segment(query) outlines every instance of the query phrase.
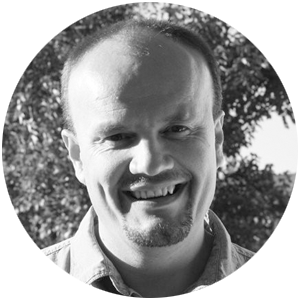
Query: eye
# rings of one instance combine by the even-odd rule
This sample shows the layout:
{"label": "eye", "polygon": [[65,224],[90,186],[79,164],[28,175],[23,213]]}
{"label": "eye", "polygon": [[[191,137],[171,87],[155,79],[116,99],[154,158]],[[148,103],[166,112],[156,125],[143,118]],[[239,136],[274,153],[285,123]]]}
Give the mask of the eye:
{"label": "eye", "polygon": [[170,127],[167,129],[167,132],[178,133],[184,132],[190,130],[185,126],[179,125],[175,125]]}
{"label": "eye", "polygon": [[188,127],[181,125],[175,125],[168,127],[164,132],[164,134],[171,138],[180,138],[188,136],[190,133],[190,129]]}
{"label": "eye", "polygon": [[103,133],[95,137],[93,141],[94,144],[99,146],[100,145],[103,147],[107,147],[110,149],[119,149],[130,146],[135,140],[137,134],[128,132],[125,133],[123,132],[113,134],[113,133],[106,132],[108,133],[103,132]]}
{"label": "eye", "polygon": [[120,148],[127,147],[132,143],[134,142],[135,136],[134,134],[128,133],[118,133],[106,137],[102,140],[102,144],[103,143],[110,147],[116,148]]}
{"label": "eye", "polygon": [[129,138],[124,134],[116,134],[105,138],[106,141],[117,142],[124,140],[124,139]]}

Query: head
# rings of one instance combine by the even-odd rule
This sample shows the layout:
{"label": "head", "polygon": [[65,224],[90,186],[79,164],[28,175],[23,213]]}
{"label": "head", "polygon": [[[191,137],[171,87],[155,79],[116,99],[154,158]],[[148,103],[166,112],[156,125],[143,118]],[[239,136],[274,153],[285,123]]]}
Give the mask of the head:
{"label": "head", "polygon": [[178,43],[182,44],[195,50],[203,56],[209,69],[213,84],[213,91],[214,95],[213,104],[213,116],[214,118],[221,113],[222,105],[222,90],[218,65],[212,51],[205,40],[198,34],[189,29],[166,22],[160,22],[153,20],[145,20],[141,21],[127,21],[119,22],[97,31],[93,34],[86,37],[77,45],[71,50],[64,65],[61,81],[61,94],[63,113],[64,127],[74,132],[73,122],[69,107],[68,92],[68,86],[70,74],[73,68],[80,60],[83,56],[98,44],[112,37],[117,35],[121,32],[127,39],[131,34],[135,35],[144,30],[150,29],[149,30],[154,33],[158,33],[166,38]]}
{"label": "head", "polygon": [[183,29],[163,23],[158,24],[128,22],[116,25],[91,37],[74,50],[66,64],[62,81],[65,113],[69,127],[63,130],[62,135],[79,181],[86,185],[92,203],[99,218],[101,238],[119,239],[144,247],[159,247],[177,244],[196,232],[203,224],[204,216],[210,205],[214,195],[217,167],[221,164],[223,135],[222,129],[223,117],[221,110],[220,82],[215,61],[207,45],[193,34]]}

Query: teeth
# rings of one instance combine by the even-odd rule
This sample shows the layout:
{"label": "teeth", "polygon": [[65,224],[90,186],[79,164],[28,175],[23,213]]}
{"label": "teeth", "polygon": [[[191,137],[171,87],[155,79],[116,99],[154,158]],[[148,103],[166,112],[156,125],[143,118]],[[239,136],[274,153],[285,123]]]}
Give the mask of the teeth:
{"label": "teeth", "polygon": [[166,196],[168,192],[168,189],[167,188],[163,188],[163,196]]}
{"label": "teeth", "polygon": [[145,199],[157,197],[166,196],[168,193],[172,195],[174,191],[175,187],[175,185],[171,185],[173,186],[170,186],[163,188],[162,189],[153,191],[154,190],[148,191],[136,191],[132,192],[133,196],[137,199]]}
{"label": "teeth", "polygon": [[174,188],[175,190],[175,185],[171,185],[173,186],[170,186],[167,188],[169,193],[172,194],[173,194]]}
{"label": "teeth", "polygon": [[147,197],[148,198],[152,198],[156,196],[154,191],[147,191],[149,192],[145,192]]}
{"label": "teeth", "polygon": [[163,194],[162,190],[158,190],[156,191],[155,192],[155,197],[159,197],[163,195]]}
{"label": "teeth", "polygon": [[141,199],[142,197],[142,192],[136,191],[131,193],[133,194],[133,196],[137,199]]}

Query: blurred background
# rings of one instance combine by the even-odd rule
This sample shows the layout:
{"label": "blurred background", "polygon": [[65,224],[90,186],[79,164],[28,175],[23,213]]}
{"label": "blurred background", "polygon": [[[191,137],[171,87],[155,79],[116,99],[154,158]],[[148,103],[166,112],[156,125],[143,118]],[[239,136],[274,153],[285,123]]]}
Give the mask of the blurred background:
{"label": "blurred background", "polygon": [[[131,18],[154,18],[166,20],[189,26],[204,36],[214,51],[219,63],[222,79],[224,103],[223,108],[226,114],[224,126],[225,142],[224,146],[227,162],[218,172],[217,190],[212,208],[222,220],[232,237],[232,241],[256,252],[262,246],[275,229],[287,205],[293,185],[296,167],[296,159],[288,166],[287,161],[295,156],[287,154],[296,146],[296,134],[292,135],[290,143],[284,141],[285,134],[281,136],[278,128],[272,123],[270,130],[271,134],[263,130],[270,120],[275,120],[287,133],[292,131],[283,128],[294,128],[294,118],[288,97],[275,71],[260,51],[240,33],[229,25],[205,13],[182,6],[158,3],[136,3],[111,8],[89,16],[65,29],[47,44],[31,62],[18,84],[8,109],[3,135],[3,163],[8,192],[20,220],[31,237],[40,248],[50,245],[73,235],[90,204],[86,190],[77,180],[61,139],[62,119],[60,104],[60,74],[66,54],[71,47],[86,35],[98,29],[120,20]],[[270,158],[275,153],[280,153],[283,167],[277,167]],[[272,140],[280,141],[280,146],[272,146]],[[255,138],[258,134],[261,138],[258,146]],[[263,136],[259,132],[266,132]]]}

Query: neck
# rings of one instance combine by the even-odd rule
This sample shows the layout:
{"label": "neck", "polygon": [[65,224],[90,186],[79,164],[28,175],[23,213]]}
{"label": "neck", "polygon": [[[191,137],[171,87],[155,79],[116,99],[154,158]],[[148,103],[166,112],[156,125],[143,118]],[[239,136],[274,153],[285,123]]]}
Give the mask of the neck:
{"label": "neck", "polygon": [[164,247],[141,247],[134,245],[125,243],[114,248],[115,242],[111,247],[102,240],[100,243],[103,250],[108,257],[113,263],[121,275],[125,283],[144,297],[166,297],[181,294],[200,277],[204,269],[209,256],[212,243],[211,238],[205,233],[204,228],[201,232],[197,231],[197,238],[193,232],[183,241],[175,245]]}

